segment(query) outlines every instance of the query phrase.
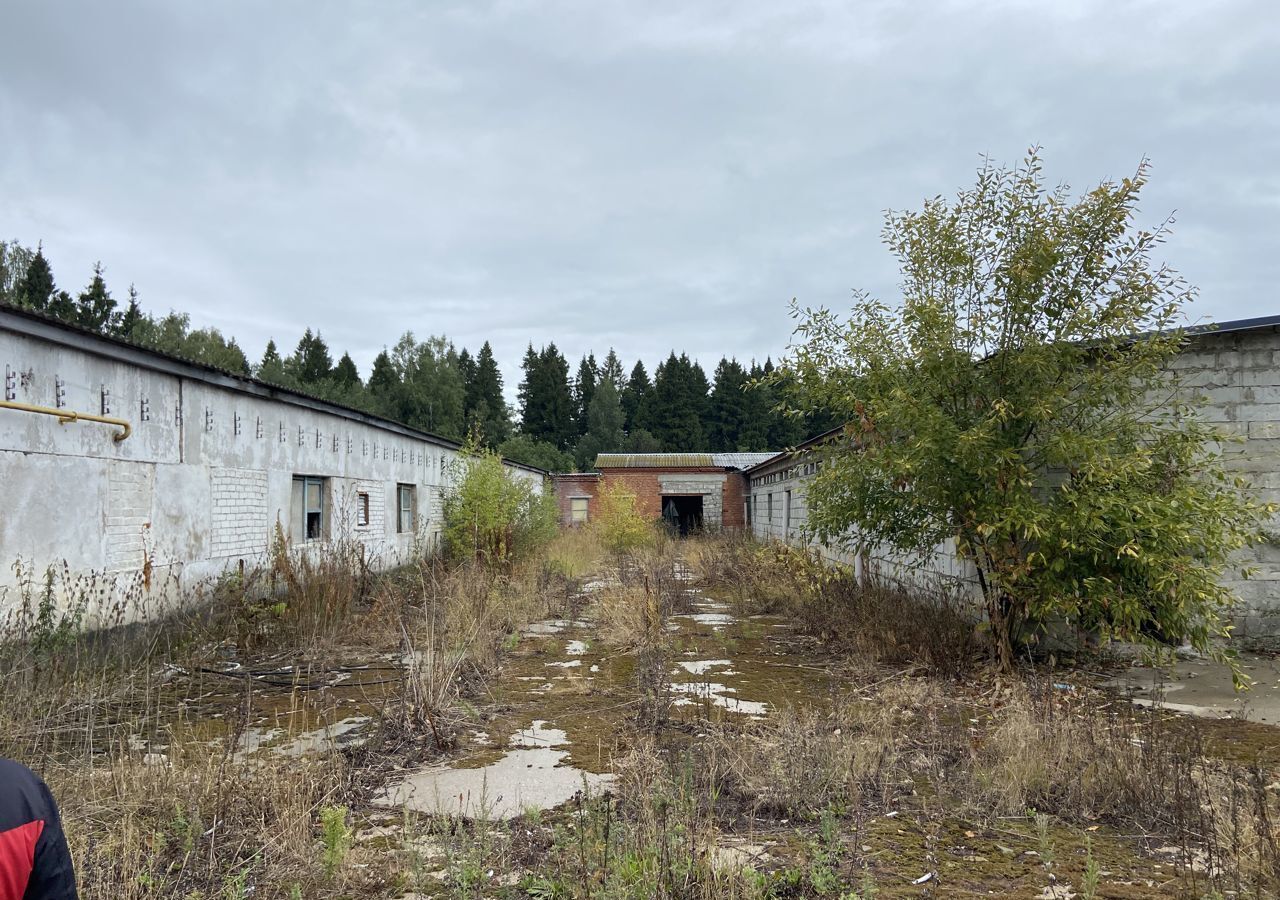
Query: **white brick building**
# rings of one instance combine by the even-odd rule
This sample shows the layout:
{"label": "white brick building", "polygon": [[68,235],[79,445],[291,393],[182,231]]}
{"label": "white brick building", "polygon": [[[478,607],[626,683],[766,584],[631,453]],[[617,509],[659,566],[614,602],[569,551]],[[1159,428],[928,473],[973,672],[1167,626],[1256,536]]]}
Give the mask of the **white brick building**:
{"label": "white brick building", "polygon": [[[440,533],[440,499],[458,455],[458,443],[292,391],[106,338],[23,311],[0,307],[0,363],[4,368],[4,392],[0,399],[0,620],[17,596],[15,562],[37,574],[54,565],[74,577],[91,573],[122,585],[144,574],[148,585],[164,584],[170,593],[241,564],[253,565],[267,552],[277,528],[297,546],[319,545],[343,536],[362,542],[376,564],[390,564]],[[509,462],[511,470],[541,486],[545,472]],[[77,418],[84,413],[119,424]]]}

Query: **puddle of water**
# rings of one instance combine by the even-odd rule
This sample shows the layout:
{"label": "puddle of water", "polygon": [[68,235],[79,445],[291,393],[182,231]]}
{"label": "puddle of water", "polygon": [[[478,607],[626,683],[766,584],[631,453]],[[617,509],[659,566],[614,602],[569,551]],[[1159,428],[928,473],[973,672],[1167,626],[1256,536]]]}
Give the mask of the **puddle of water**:
{"label": "puddle of water", "polygon": [[364,739],[357,733],[372,719],[368,716],[361,715],[347,718],[298,735],[293,740],[270,749],[274,754],[289,756],[300,756],[323,752],[359,743]]}
{"label": "puddle of water", "polygon": [[398,783],[388,786],[373,802],[383,805],[402,805],[415,810],[432,814],[504,820],[513,818],[532,808],[548,809],[568,801],[578,792],[585,789],[597,789],[612,783],[615,776],[588,772],[563,764],[568,755],[568,737],[565,731],[547,727],[547,722],[538,719],[531,726],[516,733],[510,741],[512,748],[493,764],[476,768],[432,767],[408,776]]}
{"label": "puddle of water", "polygon": [[736,689],[722,684],[710,682],[688,682],[686,683],[673,683],[670,687],[673,692],[692,695],[691,697],[683,697],[673,701],[674,705],[683,706],[694,705],[700,701],[707,701],[733,712],[751,716],[762,716],[767,712],[768,704],[757,701],[744,700],[731,695],[736,694]]}
{"label": "puddle of water", "polygon": [[672,617],[690,620],[699,624],[708,625],[717,630],[736,623],[736,619],[732,614],[716,612],[703,612],[705,613],[684,614]]}
{"label": "puddle of water", "polygon": [[678,665],[691,675],[702,675],[714,668],[728,667],[732,666],[732,661],[727,659],[716,659],[712,660],[680,661]]}

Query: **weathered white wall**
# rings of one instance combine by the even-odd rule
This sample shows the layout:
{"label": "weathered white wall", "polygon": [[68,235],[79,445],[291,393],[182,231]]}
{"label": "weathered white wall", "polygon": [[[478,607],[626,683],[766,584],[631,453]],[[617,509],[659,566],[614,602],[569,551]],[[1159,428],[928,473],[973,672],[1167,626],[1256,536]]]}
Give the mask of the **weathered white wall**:
{"label": "weathered white wall", "polygon": [[[17,402],[120,417],[132,423],[133,436],[116,444],[113,426],[86,422],[62,424],[54,417],[0,408],[0,619],[18,598],[14,562],[40,574],[50,565],[123,591],[141,578],[171,595],[240,563],[255,564],[266,554],[277,524],[289,535],[294,475],[327,478],[328,539],[348,536],[365,544],[377,564],[388,565],[410,553],[418,540],[433,542],[440,532],[440,501],[459,455],[455,445],[301,397],[156,357],[157,369],[146,366],[147,354],[71,331],[65,336],[75,347],[7,328],[0,310],[0,366],[6,367],[9,392]],[[416,490],[417,533],[397,534],[396,485],[413,484]],[[368,525],[356,526],[355,496],[360,491],[370,494]],[[514,465],[510,470],[542,487],[542,473]],[[113,588],[108,586],[99,604],[109,604]]]}
{"label": "weathered white wall", "polygon": [[[1239,442],[1220,445],[1226,467],[1246,477],[1259,500],[1280,504],[1280,329],[1265,326],[1237,332],[1201,335],[1192,338],[1170,366],[1181,378],[1187,392],[1206,398],[1201,417],[1230,434]],[[1244,580],[1237,569],[1224,580],[1241,600],[1234,616],[1236,640],[1246,645],[1280,648],[1280,515],[1271,528],[1276,537],[1241,556],[1241,565],[1255,568],[1253,576]],[[779,460],[751,470],[752,526],[755,536],[804,544],[802,530],[808,514],[804,488],[812,470],[812,459]],[[904,567],[872,551],[862,561],[868,570],[885,577],[928,582],[970,592],[976,587],[972,566],[958,560],[951,548],[941,547],[917,569]],[[826,559],[852,565],[859,562],[837,548],[812,545]],[[786,490],[792,491],[791,530],[784,535],[784,499]],[[766,512],[769,492],[774,494],[774,515],[771,521]]]}

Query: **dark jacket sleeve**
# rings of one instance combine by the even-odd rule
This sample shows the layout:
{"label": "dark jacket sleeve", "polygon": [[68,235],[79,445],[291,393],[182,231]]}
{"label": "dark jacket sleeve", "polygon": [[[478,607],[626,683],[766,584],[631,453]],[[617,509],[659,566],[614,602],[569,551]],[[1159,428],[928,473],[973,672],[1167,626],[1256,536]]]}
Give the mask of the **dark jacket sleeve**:
{"label": "dark jacket sleeve", "polygon": [[44,826],[36,846],[31,876],[23,900],[77,900],[77,891],[71,857],[56,804],[48,788],[43,781],[39,781],[38,788],[44,808],[43,812]]}

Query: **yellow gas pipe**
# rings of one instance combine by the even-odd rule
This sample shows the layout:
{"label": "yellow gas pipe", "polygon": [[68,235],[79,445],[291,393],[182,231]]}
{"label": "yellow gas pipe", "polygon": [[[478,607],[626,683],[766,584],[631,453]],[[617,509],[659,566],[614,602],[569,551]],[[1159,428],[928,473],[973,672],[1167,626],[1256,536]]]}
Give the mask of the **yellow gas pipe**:
{"label": "yellow gas pipe", "polygon": [[0,409],[10,409],[21,411],[54,416],[64,425],[79,421],[88,421],[106,424],[122,428],[122,432],[113,434],[113,440],[118,443],[126,439],[131,435],[132,429],[130,423],[123,419],[112,417],[29,404],[6,400],[0,402]]}

